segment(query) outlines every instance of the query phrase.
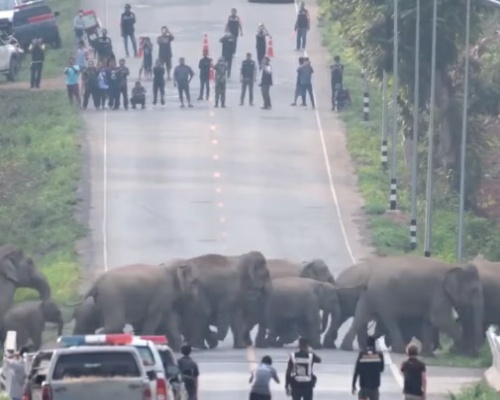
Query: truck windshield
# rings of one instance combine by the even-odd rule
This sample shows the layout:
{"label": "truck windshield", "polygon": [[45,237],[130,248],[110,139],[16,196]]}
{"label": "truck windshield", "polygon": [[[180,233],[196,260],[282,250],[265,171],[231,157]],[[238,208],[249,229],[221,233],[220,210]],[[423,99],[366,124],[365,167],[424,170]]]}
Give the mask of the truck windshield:
{"label": "truck windshield", "polygon": [[94,352],[86,353],[62,354],[58,357],[54,370],[53,377],[54,380],[61,380],[94,377],[141,377],[141,372],[136,361],[132,354],[124,352]]}

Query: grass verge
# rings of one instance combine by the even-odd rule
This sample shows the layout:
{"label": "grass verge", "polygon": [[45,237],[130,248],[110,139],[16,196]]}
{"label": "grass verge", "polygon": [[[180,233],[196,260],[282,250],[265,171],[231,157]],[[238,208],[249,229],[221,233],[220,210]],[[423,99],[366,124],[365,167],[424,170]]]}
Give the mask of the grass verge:
{"label": "grass verge", "polygon": [[[389,201],[390,175],[381,165],[382,102],[380,85],[370,83],[370,122],[362,122],[364,84],[361,78],[361,66],[354,51],[346,46],[338,26],[327,18],[328,8],[330,4],[328,0],[319,0],[321,9],[320,22],[323,32],[323,40],[331,56],[340,55],[345,66],[344,85],[351,91],[352,105],[340,113],[340,118],[345,122],[347,133],[347,148],[356,166],[359,187],[365,202],[365,211],[373,244],[379,254],[393,255],[410,253],[409,232],[409,199],[408,170],[404,163],[404,152],[402,146],[397,147],[398,205],[399,212],[388,213]],[[433,214],[433,232],[432,249],[434,257],[451,262],[455,261],[457,219],[458,215],[456,198],[446,190],[440,187],[438,177],[435,187],[435,199]],[[467,212],[465,220],[466,238],[466,255],[471,258],[481,252],[493,259],[492,251],[498,252],[498,228],[490,221]],[[446,346],[442,353],[427,361],[437,365],[476,367],[491,366],[491,354],[486,343],[479,359],[472,359],[451,355]],[[423,227],[425,200],[421,196],[418,201],[418,225]],[[419,243],[423,242],[422,235],[424,229],[420,228]],[[414,254],[423,255],[423,250],[419,247]]]}
{"label": "grass verge", "polygon": [[[2,93],[0,102],[0,243],[13,243],[32,256],[51,284],[54,298],[61,303],[70,299],[76,294],[79,277],[79,268],[74,243],[84,234],[84,229],[75,219],[75,206],[77,202],[77,181],[80,175],[80,161],[79,140],[77,134],[80,124],[79,117],[76,109],[69,106],[64,91],[43,91],[37,92],[17,90],[9,90]],[[24,300],[35,296],[35,292],[27,289],[16,291],[16,300]]]}
{"label": "grass verge", "polygon": [[499,394],[485,384],[481,383],[482,384],[476,384],[468,387],[459,393],[455,395],[453,394],[449,394],[448,397],[449,400],[498,400],[500,396]]}

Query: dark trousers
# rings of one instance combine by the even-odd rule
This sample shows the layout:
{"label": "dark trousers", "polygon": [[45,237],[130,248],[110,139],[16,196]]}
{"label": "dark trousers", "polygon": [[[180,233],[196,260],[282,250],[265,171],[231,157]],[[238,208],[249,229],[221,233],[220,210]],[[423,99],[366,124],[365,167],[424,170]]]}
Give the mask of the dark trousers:
{"label": "dark trousers", "polygon": [[190,92],[189,83],[179,83],[177,84],[178,90],[179,98],[182,105],[184,104],[184,94],[189,105],[190,104],[191,104]]}
{"label": "dark trousers", "polygon": [[271,395],[265,395],[251,392],[249,398],[249,400],[271,400]]}
{"label": "dark trousers", "polygon": [[134,56],[137,57],[137,45],[135,35],[132,33],[128,33],[130,34],[125,34],[123,35],[124,45],[127,58],[129,55],[128,38],[130,38],[130,42],[131,41],[134,53]]}
{"label": "dark trousers", "polygon": [[167,79],[170,79],[170,75],[172,67],[172,58],[170,57],[163,57],[159,59],[161,63],[161,66],[164,66],[166,70],[167,74]]}
{"label": "dark trousers", "polygon": [[227,77],[229,78],[231,74],[232,64],[233,58],[232,54],[231,56],[224,56],[225,59],[227,64]]}
{"label": "dark trousers", "polygon": [[40,86],[42,74],[43,66],[43,62],[33,62],[30,67],[31,73],[31,88],[39,88]]}
{"label": "dark trousers", "polygon": [[269,85],[261,85],[261,91],[263,99],[264,104],[263,106],[270,109],[271,105],[270,90],[271,86]]}
{"label": "dark trousers", "polygon": [[296,104],[297,100],[301,94],[301,87],[299,83],[296,84],[296,85],[294,97],[294,101],[293,104]]}
{"label": "dark trousers", "polygon": [[312,400],[313,398],[313,388],[312,384],[303,384],[303,383],[299,385],[297,384],[293,386],[292,387],[291,394],[292,400]]}
{"label": "dark trousers", "polygon": [[342,89],[342,85],[341,84],[337,84],[332,82],[332,96],[331,100],[332,104],[332,108],[336,108],[337,104],[337,100],[338,92]]}
{"label": "dark trousers", "polygon": [[209,100],[210,88],[209,78],[201,77],[200,78],[200,90],[199,99],[202,99],[206,88],[206,99]]}
{"label": "dark trousers", "polygon": [[129,102],[128,95],[128,90],[127,85],[120,87],[119,92],[117,105],[115,106],[119,107],[120,105],[120,98],[123,97],[123,104],[125,109],[128,109]]}
{"label": "dark trousers", "polygon": [[80,105],[81,103],[81,101],[79,89],[79,85],[78,84],[75,84],[71,85],[67,85],[67,89],[68,97],[70,103],[72,106],[74,102],[74,98],[76,98],[77,104]]}
{"label": "dark trousers", "polygon": [[92,97],[93,103],[95,107],[95,108],[99,108],[100,102],[99,93],[99,89],[95,87],[85,87],[84,91],[83,100],[83,108],[86,109],[88,105],[90,97]]}
{"label": "dark trousers", "polygon": [[109,94],[109,99],[108,104],[109,108],[118,109],[120,102],[120,88],[118,87],[114,87],[109,89],[108,96]]}
{"label": "dark trousers", "polygon": [[226,85],[225,81],[220,83],[216,83],[215,90],[215,105],[218,106],[220,100],[222,106],[224,107],[225,105],[226,91]]}
{"label": "dark trousers", "polygon": [[297,28],[296,35],[296,49],[298,50],[307,48],[306,47],[306,43],[307,35],[308,31],[307,28]]}
{"label": "dark trousers", "polygon": [[98,89],[98,107],[102,107],[103,109],[105,108],[106,100],[108,96],[108,89]]}
{"label": "dark trousers", "polygon": [[264,47],[257,47],[257,59],[259,67],[260,68],[262,64],[263,59],[265,58],[266,52],[266,48]]}
{"label": "dark trousers", "polygon": [[309,95],[311,103],[312,106],[315,107],[314,97],[312,88],[312,84],[301,84],[300,86],[302,102],[302,105],[306,105],[306,96],[308,92],[309,94]]}
{"label": "dark trousers", "polygon": [[254,82],[253,78],[244,78],[242,82],[241,96],[240,101],[241,104],[244,104],[247,89],[248,87],[249,97],[249,104],[252,105],[253,103],[253,92]]}
{"label": "dark trousers", "polygon": [[165,82],[153,82],[153,104],[157,104],[157,100],[158,92],[160,93],[161,99],[161,103],[164,104],[165,84]]}
{"label": "dark trousers", "polygon": [[142,108],[146,107],[145,106],[145,96],[135,96],[137,97],[132,96],[130,99],[130,103],[134,109],[137,105],[141,105]]}

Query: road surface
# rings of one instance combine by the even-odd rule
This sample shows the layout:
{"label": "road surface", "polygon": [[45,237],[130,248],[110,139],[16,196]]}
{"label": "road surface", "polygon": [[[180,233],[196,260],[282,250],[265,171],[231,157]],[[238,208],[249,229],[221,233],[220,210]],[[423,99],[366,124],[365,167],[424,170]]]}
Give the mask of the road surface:
{"label": "road surface", "polygon": [[[136,34],[151,36],[154,43],[162,25],[167,25],[176,37],[173,44],[174,62],[182,55],[196,71],[202,48],[203,33],[208,34],[211,57],[220,56],[220,39],[231,7],[236,7],[243,22],[244,36],[239,38],[232,79],[227,84],[227,109],[213,109],[213,101],[194,101],[194,109],[180,109],[175,89],[168,82],[166,107],[153,107],[149,96],[147,110],[97,112],[88,110],[85,118],[90,148],[91,201],[90,222],[92,246],[91,263],[96,272],[135,262],[160,263],[175,257],[190,257],[205,253],[239,254],[251,250],[260,250],[267,258],[281,257],[299,261],[319,256],[327,262],[335,275],[365,254],[354,220],[360,208],[359,198],[354,193],[355,181],[345,150],[344,137],[339,123],[330,111],[327,59],[316,26],[309,36],[308,54],[315,68],[318,109],[291,107],[295,84],[297,59],[302,53],[295,51],[292,33],[296,10],[294,5],[251,4],[244,0],[138,0],[130,2],[137,17]],[[231,349],[230,338],[216,350],[195,354],[202,370],[201,399],[241,398],[247,391],[249,365],[246,352]],[[255,57],[254,35],[259,22],[266,24],[273,36],[275,57],[272,61],[274,80],[272,90],[273,110],[261,110],[262,101],[257,86],[255,107],[239,106],[239,66],[248,50]],[[350,382],[355,354],[336,351],[320,351],[325,363],[316,369],[319,378],[316,399],[351,399]],[[113,39],[116,54],[120,57],[125,54],[119,32],[119,18],[124,3],[117,0],[85,0],[85,8],[94,8]],[[387,366],[383,387],[384,399],[401,399],[400,376]],[[287,350],[264,351],[273,355],[282,377]],[[139,69],[140,61],[130,57],[127,61],[132,73],[129,89]],[[191,95],[196,99],[199,86],[197,76],[193,81]],[[281,385],[276,389],[280,399],[285,397]],[[309,3],[314,20],[315,4]],[[442,388],[434,388],[430,391],[442,393]],[[257,358],[265,353],[257,349]],[[146,83],[150,95],[152,86]]]}

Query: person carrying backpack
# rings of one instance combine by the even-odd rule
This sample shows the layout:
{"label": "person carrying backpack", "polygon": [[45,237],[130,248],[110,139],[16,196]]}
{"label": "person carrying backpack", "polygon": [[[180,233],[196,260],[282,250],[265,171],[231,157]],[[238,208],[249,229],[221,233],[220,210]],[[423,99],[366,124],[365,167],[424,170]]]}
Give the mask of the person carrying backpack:
{"label": "person carrying backpack", "polygon": [[181,352],[183,355],[178,361],[178,366],[181,372],[185,388],[188,396],[188,400],[197,400],[199,371],[198,365],[190,356],[192,350],[190,345],[183,345],[181,348]]}

